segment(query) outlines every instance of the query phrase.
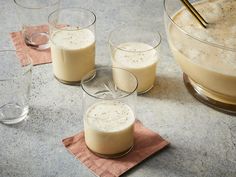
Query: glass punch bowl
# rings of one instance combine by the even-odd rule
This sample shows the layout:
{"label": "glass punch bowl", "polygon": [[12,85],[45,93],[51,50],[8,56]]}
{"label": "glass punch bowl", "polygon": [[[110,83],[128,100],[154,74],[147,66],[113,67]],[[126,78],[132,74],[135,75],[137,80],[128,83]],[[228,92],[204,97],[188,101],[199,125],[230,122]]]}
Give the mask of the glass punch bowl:
{"label": "glass punch bowl", "polygon": [[[228,41],[229,45],[223,45],[220,43],[212,42],[206,39],[204,35],[198,35],[202,33],[193,32],[189,33],[186,29],[183,29],[184,24],[179,21],[175,20],[180,11],[183,7],[182,1],[164,0],[164,15],[166,34],[167,32],[168,41],[171,51],[175,59],[180,66],[183,72],[183,78],[185,85],[190,93],[201,102],[218,110],[226,113],[236,115],[236,48],[232,48],[230,45],[230,41]],[[179,18],[193,18],[187,10],[185,14]],[[195,0],[190,3],[201,3],[202,1]],[[212,13],[218,13],[214,9]],[[200,24],[198,28],[202,28]],[[223,26],[222,30],[224,33],[228,31],[223,31]],[[208,14],[201,14],[206,16]]]}

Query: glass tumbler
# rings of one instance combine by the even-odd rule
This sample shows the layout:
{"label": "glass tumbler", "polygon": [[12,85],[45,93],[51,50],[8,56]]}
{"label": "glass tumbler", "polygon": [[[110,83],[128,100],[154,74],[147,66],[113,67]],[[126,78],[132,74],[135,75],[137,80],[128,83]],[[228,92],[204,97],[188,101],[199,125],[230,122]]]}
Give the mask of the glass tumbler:
{"label": "glass tumbler", "polygon": [[29,109],[29,100],[31,85],[31,81],[32,67],[31,60],[28,55],[23,52],[17,51],[11,50],[1,50],[0,53],[0,97],[1,97],[0,102],[0,122],[7,124],[14,124],[19,122],[23,120],[27,117]]}
{"label": "glass tumbler", "polygon": [[26,45],[32,48],[39,50],[44,50],[49,48],[48,24],[47,20],[49,14],[59,8],[60,2],[60,0],[33,0],[35,1],[29,0],[14,0],[14,1],[19,19],[19,20],[22,25],[22,34],[24,38]]}
{"label": "glass tumbler", "polygon": [[[133,74],[126,70],[118,68],[113,68],[105,67],[94,70],[90,72],[83,78],[81,83],[83,91],[83,109],[84,127],[85,141],[88,148],[96,155],[105,158],[116,158],[124,155],[128,153],[132,148],[134,144],[134,135],[133,135],[135,119],[135,111],[136,97],[137,95],[136,90],[138,85],[136,77]],[[123,81],[127,86],[130,90],[126,91],[119,88],[117,84],[117,78],[115,78],[119,75],[126,75],[126,80]]]}
{"label": "glass tumbler", "polygon": [[156,70],[160,55],[160,49],[161,37],[159,33],[155,29],[155,31],[145,26],[139,26],[133,25],[135,26],[125,26],[118,28],[112,32],[109,37],[109,42],[111,51],[112,61],[112,66],[115,67],[123,68],[133,73],[137,77],[139,85],[137,91],[140,94],[145,93],[151,89],[154,85],[156,78]]}
{"label": "glass tumbler", "polygon": [[82,77],[95,68],[95,26],[96,18],[95,14],[91,11],[87,9],[79,8],[76,7],[72,8],[65,8],[59,9],[52,13],[48,18],[49,22],[50,30],[51,52],[53,68],[54,76],[61,82],[66,84],[75,85],[81,82]]}

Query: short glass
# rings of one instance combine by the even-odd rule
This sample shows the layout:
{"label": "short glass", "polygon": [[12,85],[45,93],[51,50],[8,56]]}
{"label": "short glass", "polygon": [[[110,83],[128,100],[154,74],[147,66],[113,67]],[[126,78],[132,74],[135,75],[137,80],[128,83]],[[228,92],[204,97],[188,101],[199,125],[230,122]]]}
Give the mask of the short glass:
{"label": "short glass", "polygon": [[15,4],[16,4],[16,8],[20,23],[22,24],[22,34],[24,38],[26,45],[32,48],[39,50],[44,50],[49,48],[48,25],[47,21],[48,17],[49,14],[59,8],[60,4],[60,0],[42,0],[38,1],[26,0],[14,0]]}
{"label": "short glass", "polygon": [[109,39],[109,43],[111,51],[112,61],[112,66],[115,67],[123,68],[133,73],[137,78],[139,85],[137,91],[140,94],[145,93],[151,89],[154,85],[156,77],[156,69],[158,61],[159,61],[161,37],[159,33],[147,27],[137,26],[124,26],[115,30],[110,34]]}
{"label": "short glass", "polygon": [[31,82],[32,68],[31,60],[28,55],[23,52],[11,50],[0,50],[0,67],[1,65],[0,74],[0,98],[1,96],[0,103],[0,122],[7,124],[14,124],[19,122],[23,120],[27,117],[29,110],[29,99],[31,86]]}
{"label": "short glass", "polygon": [[95,26],[96,18],[95,14],[91,11],[86,9],[80,8],[63,8],[55,11],[49,16],[48,21],[49,19],[50,32],[51,52],[53,67],[54,76],[61,82],[67,84],[74,85],[80,83],[82,77],[95,68]]}
{"label": "short glass", "polygon": [[[83,109],[84,127],[85,141],[88,148],[91,151],[96,155],[105,158],[115,158],[120,157],[128,153],[134,145],[134,134],[135,112],[136,97],[137,95],[136,90],[138,85],[136,77],[133,74],[126,70],[118,68],[114,68],[104,67],[91,71],[82,79],[81,83],[83,91]],[[127,80],[122,80],[123,84],[120,84],[118,79],[119,75],[125,75]],[[119,88],[119,85],[127,85],[125,88],[129,88],[129,91],[124,90]]]}

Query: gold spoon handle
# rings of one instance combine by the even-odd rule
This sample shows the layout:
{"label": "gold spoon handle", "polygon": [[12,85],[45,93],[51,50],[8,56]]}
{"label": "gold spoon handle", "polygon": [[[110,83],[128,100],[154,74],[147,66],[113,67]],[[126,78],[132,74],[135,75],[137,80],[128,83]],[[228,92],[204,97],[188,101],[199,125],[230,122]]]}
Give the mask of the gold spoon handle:
{"label": "gold spoon handle", "polygon": [[194,7],[195,6],[191,6],[193,5],[187,0],[185,0],[186,4],[190,7],[193,12],[194,10],[194,12],[207,26],[208,23],[206,21],[199,13]]}
{"label": "gold spoon handle", "polygon": [[199,22],[204,28],[206,28],[208,23],[206,21],[198,12],[192,5],[188,0],[181,0],[181,1],[189,11]]}

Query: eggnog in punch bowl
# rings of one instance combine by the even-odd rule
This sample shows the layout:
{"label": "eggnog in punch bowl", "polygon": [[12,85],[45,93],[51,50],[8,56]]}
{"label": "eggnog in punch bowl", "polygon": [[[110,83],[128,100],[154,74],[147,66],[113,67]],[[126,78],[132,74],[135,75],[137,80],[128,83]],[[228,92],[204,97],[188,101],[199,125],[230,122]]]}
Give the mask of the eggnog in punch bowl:
{"label": "eggnog in punch bowl", "polygon": [[207,28],[203,28],[198,22],[182,4],[181,2],[174,2],[171,0],[164,0],[165,16],[165,25],[168,37],[168,41],[173,55],[176,60],[181,67],[184,73],[184,82],[188,89],[197,99],[210,106],[221,111],[231,114],[236,114],[236,23],[236,0],[206,0],[194,1],[193,5],[209,24]]}

